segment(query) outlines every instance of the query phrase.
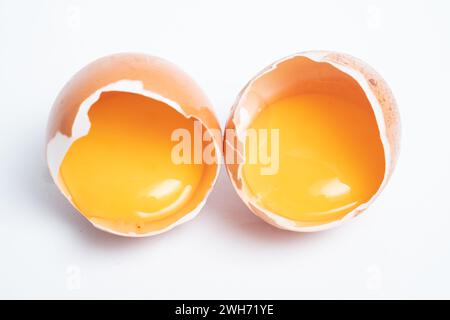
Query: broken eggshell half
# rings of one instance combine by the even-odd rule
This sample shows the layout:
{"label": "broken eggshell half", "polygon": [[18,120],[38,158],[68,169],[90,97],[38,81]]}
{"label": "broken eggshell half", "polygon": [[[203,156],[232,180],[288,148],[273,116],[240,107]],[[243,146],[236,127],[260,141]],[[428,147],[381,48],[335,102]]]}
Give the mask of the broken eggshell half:
{"label": "broken eggshell half", "polygon": [[[385,80],[372,68],[362,61],[347,54],[325,51],[310,51],[292,55],[273,63],[248,82],[237,97],[226,125],[223,149],[227,172],[239,196],[254,214],[270,224],[282,229],[304,232],[325,230],[339,225],[364,211],[382,191],[393,171],[399,154],[400,120],[395,99]],[[279,125],[280,149],[279,177],[265,177],[250,166],[246,169],[248,158],[248,129]],[[354,142],[343,141],[338,137],[357,137]],[[348,120],[355,116],[354,124]],[[353,152],[358,160],[351,159]],[[337,119],[342,122],[341,131]],[[282,121],[287,122],[285,129]],[[361,124],[362,119],[368,123]]]}
{"label": "broken eggshell half", "polygon": [[[189,76],[170,62],[154,56],[132,53],[123,53],[103,57],[89,64],[73,76],[59,94],[54,104],[48,121],[46,151],[48,167],[55,184],[72,205],[97,228],[114,234],[133,237],[154,235],[168,230],[195,217],[203,206],[218,176],[220,166],[217,160],[221,155],[221,138],[220,127],[207,97]],[[182,150],[181,157],[191,154],[191,148],[200,148],[200,155],[207,147],[210,154],[209,162],[174,161],[173,147],[177,144],[172,132],[182,130],[175,138],[190,138],[194,141],[183,141],[190,150]]]}

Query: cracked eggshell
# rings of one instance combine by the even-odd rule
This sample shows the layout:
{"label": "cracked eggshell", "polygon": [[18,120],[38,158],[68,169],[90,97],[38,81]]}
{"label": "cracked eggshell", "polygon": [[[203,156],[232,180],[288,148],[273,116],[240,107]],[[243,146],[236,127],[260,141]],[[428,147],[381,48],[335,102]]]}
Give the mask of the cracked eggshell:
{"label": "cracked eggshell", "polygon": [[[232,107],[230,116],[226,124],[223,149],[228,174],[237,193],[253,213],[268,223],[282,229],[301,232],[307,232],[324,230],[337,226],[361,213],[371,204],[384,188],[394,169],[399,155],[400,137],[400,117],[395,99],[385,80],[371,67],[364,62],[347,54],[328,51],[309,51],[291,55],[276,62],[267,67],[251,80],[247,84],[241,91]],[[319,75],[339,84],[334,88],[325,90],[339,90],[339,86],[353,86],[361,90],[372,106],[378,126],[385,156],[385,176],[379,189],[368,202],[361,205],[341,219],[330,223],[317,223],[291,220],[269,211],[257,204],[247,190],[241,174],[246,129],[251,124],[254,117],[271,102],[293,90],[298,92],[299,88],[308,90],[311,78]],[[226,159],[238,159],[234,163]],[[328,84],[324,82],[320,85],[324,87]],[[230,130],[234,132],[233,136],[229,134]]]}
{"label": "cracked eggshell", "polygon": [[[185,73],[175,65],[161,58],[137,53],[120,53],[101,58],[89,64],[74,75],[63,88],[54,102],[48,121],[46,143],[46,149],[47,163],[54,182],[72,205],[76,208],[59,176],[59,169],[65,155],[74,141],[88,134],[90,127],[88,112],[90,108],[99,98],[102,92],[115,91],[126,92],[138,94],[163,102],[187,117],[192,117],[201,122],[211,135],[215,145],[215,155],[219,159],[221,155],[220,143],[222,139],[220,135],[220,127],[209,100],[196,83]],[[156,228],[150,224],[138,230],[134,226],[120,224],[110,221],[95,219],[87,219],[97,228],[117,235],[137,237],[159,234],[193,218],[198,214],[217,179],[220,168],[217,161],[214,172],[208,174],[209,184],[204,194],[199,196],[198,204],[187,214],[169,217],[162,228]]]}

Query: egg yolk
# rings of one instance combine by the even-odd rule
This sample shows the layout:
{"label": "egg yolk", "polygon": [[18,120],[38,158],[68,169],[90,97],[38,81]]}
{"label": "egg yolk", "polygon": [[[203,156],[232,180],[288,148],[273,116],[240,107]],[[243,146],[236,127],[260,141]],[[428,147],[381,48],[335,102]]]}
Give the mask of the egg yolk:
{"label": "egg yolk", "polygon": [[[250,161],[255,158],[248,134],[245,146],[246,161],[242,168],[243,179],[248,191],[259,206],[279,215],[293,220],[306,222],[325,223],[340,219],[360,205],[367,202],[378,190],[384,178],[385,164],[384,151],[374,113],[368,102],[357,103],[338,96],[323,94],[302,94],[283,98],[265,107],[255,118],[249,127],[250,131],[257,132],[258,151],[268,152],[257,156],[258,161]],[[262,156],[270,161],[260,162]],[[270,134],[279,130],[277,135]]]}
{"label": "egg yolk", "polygon": [[91,126],[88,134],[74,142],[66,154],[60,168],[60,177],[73,203],[86,217],[100,220],[136,223],[159,221],[183,209],[193,197],[203,178],[207,164],[176,164],[171,157],[171,151],[175,144],[171,137],[173,131],[180,128],[187,129],[193,137],[193,118],[188,118],[164,103],[136,94],[121,92],[104,92],[96,103],[92,105],[88,113]]}

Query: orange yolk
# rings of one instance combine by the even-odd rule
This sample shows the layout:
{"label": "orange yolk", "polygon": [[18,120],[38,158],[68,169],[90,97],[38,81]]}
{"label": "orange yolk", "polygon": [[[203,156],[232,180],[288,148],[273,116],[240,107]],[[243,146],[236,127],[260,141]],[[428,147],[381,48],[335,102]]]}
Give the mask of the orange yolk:
{"label": "orange yolk", "polygon": [[[369,201],[378,190],[384,178],[385,166],[384,151],[374,113],[368,102],[358,104],[337,96],[314,94],[305,94],[281,99],[263,109],[255,118],[249,127],[245,148],[246,154],[246,162],[242,168],[243,179],[247,190],[259,206],[286,218],[298,221],[324,223],[340,219],[360,205]],[[255,150],[252,146],[250,131],[258,132],[258,161],[255,161]],[[278,130],[278,135],[271,135]]]}
{"label": "orange yolk", "polygon": [[108,92],[102,94],[100,98],[91,108],[88,114],[91,125],[89,133],[72,144],[60,167],[60,177],[75,206],[87,217],[101,220],[128,223],[155,222],[186,209],[186,205],[192,200],[197,188],[201,185],[207,164],[178,164],[171,160],[171,151],[176,143],[170,139],[174,129],[185,128],[193,135],[194,119],[186,117],[164,103],[136,94],[121,92]]}

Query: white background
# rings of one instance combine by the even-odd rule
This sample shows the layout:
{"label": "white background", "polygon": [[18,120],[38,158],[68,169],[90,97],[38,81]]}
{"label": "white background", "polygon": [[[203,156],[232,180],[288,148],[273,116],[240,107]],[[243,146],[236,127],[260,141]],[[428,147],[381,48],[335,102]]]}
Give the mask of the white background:
{"label": "white background", "polygon": [[[362,298],[450,298],[450,105],[448,96],[450,80],[450,1],[235,1],[10,1],[0,0],[0,298]],[[195,220],[160,236],[140,239],[121,238],[96,230],[69,205],[51,181],[44,159],[44,139],[47,117],[54,99],[65,82],[85,64],[103,55],[124,51],[139,51],[163,57],[177,64],[193,77],[211,98],[222,125],[238,92],[251,77],[274,60],[295,52],[312,49],[344,51],[363,59],[377,69],[389,83],[399,103],[403,123],[402,150],[396,172],[381,196],[364,215],[337,229],[316,234],[298,234],[273,228],[251,214],[236,195],[224,170],[206,206]]]}

